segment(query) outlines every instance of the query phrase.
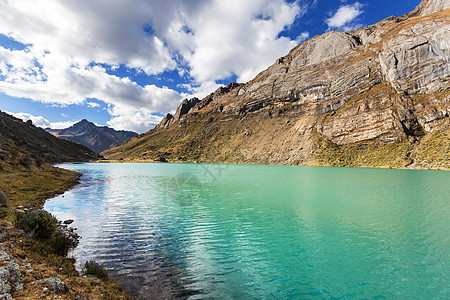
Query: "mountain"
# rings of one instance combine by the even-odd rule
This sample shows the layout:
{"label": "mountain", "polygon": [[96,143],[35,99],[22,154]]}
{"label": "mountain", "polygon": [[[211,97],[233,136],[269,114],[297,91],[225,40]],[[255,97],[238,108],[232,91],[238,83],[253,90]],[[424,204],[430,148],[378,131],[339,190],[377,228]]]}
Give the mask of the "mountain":
{"label": "mountain", "polygon": [[0,111],[0,161],[9,161],[18,162],[22,164],[34,164],[39,165],[43,162],[53,163],[62,162],[69,162],[96,160],[101,157],[85,146],[66,140],[58,138],[54,136],[42,129],[33,125],[31,121],[23,122],[22,120]]}
{"label": "mountain", "polygon": [[450,168],[450,2],[446,0],[423,0],[414,11],[400,17],[391,16],[373,25],[349,32],[332,31],[312,38],[291,50],[289,54],[280,58],[270,67],[245,84],[231,83],[200,100],[195,98],[183,101],[173,116],[169,114],[154,129],[102,154],[108,159],[190,161],[272,164],[428,168]]}
{"label": "mountain", "polygon": [[73,141],[85,145],[97,153],[99,153],[105,150],[119,145],[130,138],[135,137],[137,133],[129,131],[117,131],[111,128],[104,126],[97,126],[93,123],[84,119],[68,128],[64,129],[45,129],[49,132],[58,137]]}

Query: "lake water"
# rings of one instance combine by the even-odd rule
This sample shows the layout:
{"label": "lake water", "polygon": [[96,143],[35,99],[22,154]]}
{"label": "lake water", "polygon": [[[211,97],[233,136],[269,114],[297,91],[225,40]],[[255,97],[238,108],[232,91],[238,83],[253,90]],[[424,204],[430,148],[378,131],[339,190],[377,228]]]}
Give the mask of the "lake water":
{"label": "lake water", "polygon": [[96,260],[104,265],[113,279],[120,280],[125,290],[142,299],[169,297],[196,299],[424,299],[450,299],[450,172],[436,171],[243,165],[126,163],[118,164],[61,164],[60,166],[84,173],[81,184],[44,204],[46,209],[61,219],[75,219],[73,226],[82,237],[80,244],[72,253],[79,265],[87,260]]}

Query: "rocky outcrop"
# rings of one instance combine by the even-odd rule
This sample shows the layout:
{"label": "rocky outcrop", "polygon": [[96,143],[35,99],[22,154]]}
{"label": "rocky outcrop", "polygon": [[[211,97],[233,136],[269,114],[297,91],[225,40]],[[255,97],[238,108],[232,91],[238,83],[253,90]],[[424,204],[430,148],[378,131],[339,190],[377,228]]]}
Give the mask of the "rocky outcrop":
{"label": "rocky outcrop", "polygon": [[66,284],[59,278],[55,277],[50,277],[48,278],[42,279],[34,282],[34,284],[42,285],[44,286],[44,290],[50,290],[51,293],[66,293],[68,292],[68,288]]}
{"label": "rocky outcrop", "polygon": [[[428,135],[450,129],[450,13],[448,1],[424,0],[409,14],[399,17],[392,16],[370,26],[349,32],[332,31],[312,38],[292,50],[246,84],[233,84],[218,90],[201,100],[183,100],[174,118],[165,117],[156,130],[148,132],[139,139],[125,145],[126,149],[114,149],[103,154],[112,158],[135,159],[136,153],[142,152],[149,158],[155,158],[162,153],[170,160],[199,160],[221,162],[245,162],[291,164],[329,164],[333,157],[327,154],[339,155],[353,150],[357,157],[363,149],[386,149],[401,146],[403,158],[399,161],[396,157],[389,158],[394,166],[410,165],[411,151]],[[367,162],[358,162],[361,166]]]}
{"label": "rocky outcrop", "polygon": [[424,16],[427,15],[446,9],[450,8],[450,2],[447,0],[424,0],[419,4],[418,9],[420,11],[420,15]]}
{"label": "rocky outcrop", "polygon": [[160,123],[153,129],[156,130],[163,129],[169,127],[172,122],[173,118],[173,115],[169,113],[160,121]]}
{"label": "rocky outcrop", "polygon": [[21,274],[19,266],[16,260],[9,252],[8,248],[2,244],[0,244],[0,264],[6,264],[2,267],[0,267],[0,299],[13,299],[10,293],[23,290],[23,283],[21,278]]}
{"label": "rocky outcrop", "polygon": [[192,112],[192,109],[201,101],[197,98],[194,98],[190,99],[184,99],[178,108],[174,116],[171,115],[173,114],[168,113],[155,128],[155,130],[157,130],[167,128],[171,125],[178,121],[179,121],[186,115],[190,112]]}
{"label": "rocky outcrop", "polygon": [[190,99],[184,99],[178,108],[174,116],[173,121],[174,122],[178,121],[191,110],[194,106],[200,102],[201,101],[197,98],[194,98]]}

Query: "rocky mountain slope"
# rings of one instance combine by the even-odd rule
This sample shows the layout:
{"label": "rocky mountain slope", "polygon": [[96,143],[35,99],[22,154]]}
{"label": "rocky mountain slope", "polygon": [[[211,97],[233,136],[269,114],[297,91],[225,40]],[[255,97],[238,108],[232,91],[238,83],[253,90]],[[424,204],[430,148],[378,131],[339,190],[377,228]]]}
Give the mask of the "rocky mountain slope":
{"label": "rocky mountain slope", "polygon": [[108,159],[139,160],[156,160],[162,157],[170,161],[186,161],[351,166],[436,168],[450,168],[450,2],[446,0],[423,0],[414,11],[400,17],[392,16],[370,26],[349,32],[332,31],[312,38],[295,48],[249,82],[242,84],[233,83],[219,89],[203,99],[184,100],[174,116],[168,114],[156,128],[115,148],[102,152]]}
{"label": "rocky mountain slope", "polygon": [[66,140],[55,137],[49,133],[42,129],[32,125],[31,121],[24,122],[19,119],[0,111],[0,162],[4,161],[17,162],[25,164],[35,164],[39,165],[44,162],[53,163],[60,162],[99,160],[100,156],[85,146]]}
{"label": "rocky mountain slope", "polygon": [[85,145],[97,153],[99,153],[107,149],[118,146],[130,138],[135,137],[137,133],[129,131],[117,131],[111,128],[104,126],[97,126],[93,123],[84,119],[68,128],[64,129],[45,129],[49,132],[58,137],[73,141]]}

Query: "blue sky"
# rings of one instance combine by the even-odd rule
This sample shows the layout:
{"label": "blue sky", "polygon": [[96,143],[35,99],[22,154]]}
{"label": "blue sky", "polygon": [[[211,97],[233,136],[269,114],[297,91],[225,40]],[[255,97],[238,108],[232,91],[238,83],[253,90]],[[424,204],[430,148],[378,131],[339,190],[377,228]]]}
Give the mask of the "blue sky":
{"label": "blue sky", "polygon": [[246,82],[304,40],[330,30],[350,30],[375,23],[392,15],[402,15],[414,9],[420,0],[365,0],[355,1],[333,0],[251,0],[247,1],[229,0],[135,0],[131,1],[89,0],[30,0],[12,1],[0,0],[0,110],[9,112],[24,119],[31,119],[37,126],[63,128],[85,118],[98,124],[111,126],[116,129],[132,130],[142,133],[154,127],[166,113],[174,111],[182,99],[196,96],[201,98],[232,81]]}

